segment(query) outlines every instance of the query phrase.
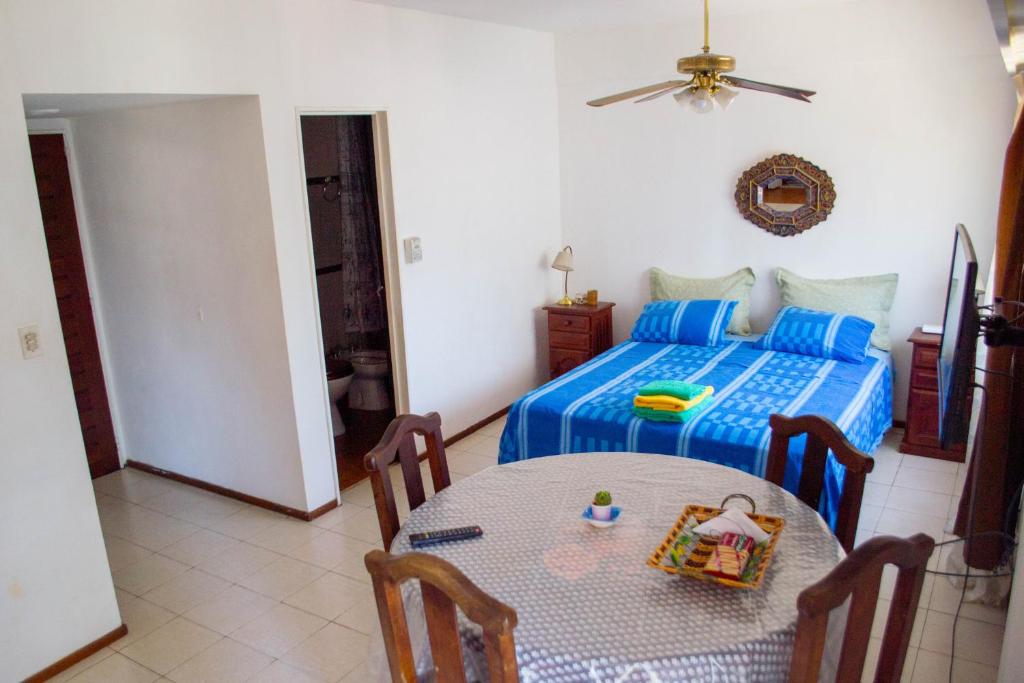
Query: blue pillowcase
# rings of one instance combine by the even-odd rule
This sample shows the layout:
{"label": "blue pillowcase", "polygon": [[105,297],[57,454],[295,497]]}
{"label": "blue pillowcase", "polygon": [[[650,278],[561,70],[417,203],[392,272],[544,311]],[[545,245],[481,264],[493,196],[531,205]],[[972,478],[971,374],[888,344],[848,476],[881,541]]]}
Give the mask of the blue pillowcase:
{"label": "blue pillowcase", "polygon": [[786,352],[856,363],[864,362],[875,324],[859,317],[790,306],[781,309],[763,337],[754,344],[755,348]]}
{"label": "blue pillowcase", "polygon": [[734,300],[690,300],[686,301],[664,300],[649,303],[645,306],[632,331],[633,341],[685,344],[699,346],[718,346],[724,344],[724,334],[733,312],[738,302]]}

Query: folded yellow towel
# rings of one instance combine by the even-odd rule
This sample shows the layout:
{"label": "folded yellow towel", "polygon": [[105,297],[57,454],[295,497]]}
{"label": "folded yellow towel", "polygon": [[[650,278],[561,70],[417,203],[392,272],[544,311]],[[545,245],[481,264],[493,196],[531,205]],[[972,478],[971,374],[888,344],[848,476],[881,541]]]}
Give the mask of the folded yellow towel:
{"label": "folded yellow towel", "polygon": [[644,396],[638,395],[634,397],[634,406],[642,408],[672,412],[682,412],[694,407],[705,399],[713,394],[714,390],[712,386],[707,386],[704,391],[693,398],[688,400],[679,399],[672,396],[664,395],[656,395]]}

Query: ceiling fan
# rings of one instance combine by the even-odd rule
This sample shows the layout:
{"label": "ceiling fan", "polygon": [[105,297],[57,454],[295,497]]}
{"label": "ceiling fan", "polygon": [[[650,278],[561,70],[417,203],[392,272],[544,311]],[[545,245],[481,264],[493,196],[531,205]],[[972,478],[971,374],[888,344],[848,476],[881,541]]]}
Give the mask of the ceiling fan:
{"label": "ceiling fan", "polygon": [[677,69],[681,74],[691,74],[690,80],[670,80],[604,97],[587,102],[589,106],[599,107],[637,97],[636,103],[645,102],[670,94],[681,104],[688,104],[696,113],[706,113],[712,111],[715,101],[724,110],[739,93],[724,86],[754,90],[775,94],[809,103],[816,92],[804,89],[775,85],[724,74],[732,71],[735,67],[735,57],[711,53],[709,43],[709,0],[704,0],[704,42],[701,54],[680,58],[677,62]]}

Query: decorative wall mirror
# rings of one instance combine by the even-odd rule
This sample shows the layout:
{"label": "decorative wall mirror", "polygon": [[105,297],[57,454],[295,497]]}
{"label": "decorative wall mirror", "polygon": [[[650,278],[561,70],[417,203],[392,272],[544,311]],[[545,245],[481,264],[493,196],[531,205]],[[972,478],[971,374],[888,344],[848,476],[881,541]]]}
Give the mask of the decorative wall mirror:
{"label": "decorative wall mirror", "polygon": [[825,220],[833,208],[836,196],[832,180],[824,170],[797,156],[780,153],[755,165],[742,174],[737,183],[735,197],[738,209],[743,217],[767,231],[780,236],[790,236],[798,234]]}

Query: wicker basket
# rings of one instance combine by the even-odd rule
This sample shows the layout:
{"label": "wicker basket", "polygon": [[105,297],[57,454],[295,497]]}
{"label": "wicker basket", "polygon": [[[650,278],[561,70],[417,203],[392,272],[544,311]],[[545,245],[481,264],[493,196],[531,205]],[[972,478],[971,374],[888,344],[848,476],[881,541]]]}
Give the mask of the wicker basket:
{"label": "wicker basket", "polygon": [[[719,508],[697,505],[689,505],[685,507],[675,524],[656,550],[652,553],[647,562],[648,566],[669,573],[693,577],[705,581],[743,589],[752,589],[759,588],[772,558],[777,541],[785,524],[784,519],[779,517],[757,514],[754,502],[750,497],[743,494],[732,494],[723,500]],[[725,505],[729,500],[736,497],[743,498],[750,502],[752,511],[745,514],[770,535],[767,546],[762,553],[753,580],[746,582],[705,574],[701,568],[678,567],[666,558],[689,517],[694,516],[700,524],[722,513]],[[695,555],[709,556],[713,543],[703,547],[699,544],[694,551]]]}

